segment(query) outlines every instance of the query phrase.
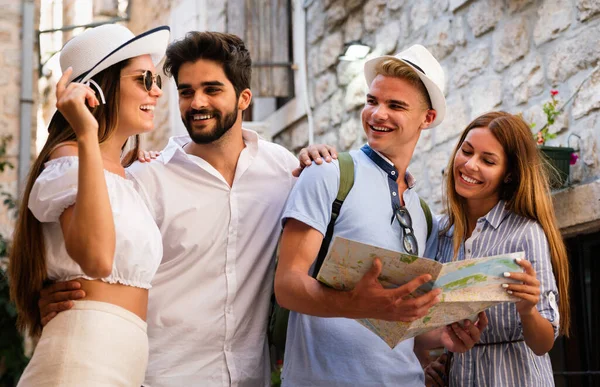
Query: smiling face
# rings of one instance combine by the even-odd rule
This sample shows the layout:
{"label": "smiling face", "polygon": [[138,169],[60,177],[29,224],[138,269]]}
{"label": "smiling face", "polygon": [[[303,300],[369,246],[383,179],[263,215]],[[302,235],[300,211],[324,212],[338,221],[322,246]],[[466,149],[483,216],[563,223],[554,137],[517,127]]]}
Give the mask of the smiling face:
{"label": "smiling face", "polygon": [[367,100],[362,112],[362,121],[369,145],[374,149],[392,159],[408,145],[412,145],[413,150],[419,137],[421,129],[427,128],[435,117],[435,112],[426,108],[419,90],[405,79],[378,74],[370,84]]}
{"label": "smiling face", "polygon": [[506,155],[502,145],[487,127],[471,129],[458,149],[454,159],[453,170],[456,192],[468,202],[474,202],[487,203],[487,206],[492,206],[499,201],[502,188],[507,173],[508,163]]}
{"label": "smiling face", "polygon": [[251,98],[251,93],[249,89],[242,90],[238,99],[236,96],[235,89],[227,77],[221,65],[214,61],[201,59],[194,62],[184,62],[179,69],[178,78],[179,107],[182,120],[192,140],[198,144],[209,144],[222,138],[233,126],[241,130],[242,113],[249,105]]}
{"label": "smiling face", "polygon": [[142,78],[143,72],[147,70],[156,75],[156,70],[151,59],[150,55],[142,55],[129,60],[126,66],[122,68],[121,72],[118,123],[120,128],[127,131],[126,135],[129,136],[150,131],[154,128],[154,110],[156,106],[158,98],[162,95],[162,91],[153,83],[151,90],[147,91],[144,86],[144,82]]}

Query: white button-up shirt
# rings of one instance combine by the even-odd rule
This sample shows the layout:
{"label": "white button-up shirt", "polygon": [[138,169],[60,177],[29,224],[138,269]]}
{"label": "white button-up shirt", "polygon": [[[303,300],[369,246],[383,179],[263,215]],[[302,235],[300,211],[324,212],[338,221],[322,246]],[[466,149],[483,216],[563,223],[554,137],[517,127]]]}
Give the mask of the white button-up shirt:
{"label": "white button-up shirt", "polygon": [[132,165],[128,172],[148,206],[161,231],[164,251],[163,260],[152,283],[147,317],[150,352],[145,386],[270,386],[270,371],[266,335],[270,296],[272,291],[273,254],[280,231],[279,219],[289,192],[295,181],[290,172],[300,164],[293,155],[281,146],[261,140],[255,132],[242,130],[246,146],[239,157],[232,188],[228,185],[222,175],[203,159],[185,153],[182,147],[191,139],[187,136],[172,138],[159,157],[150,163]]}

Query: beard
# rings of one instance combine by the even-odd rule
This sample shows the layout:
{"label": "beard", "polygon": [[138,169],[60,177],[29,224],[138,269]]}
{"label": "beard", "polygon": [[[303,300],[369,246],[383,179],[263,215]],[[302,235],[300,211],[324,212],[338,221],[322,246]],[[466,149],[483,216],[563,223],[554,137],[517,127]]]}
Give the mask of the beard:
{"label": "beard", "polygon": [[[216,110],[203,109],[199,110],[192,109],[184,116],[182,116],[182,121],[188,132],[193,142],[197,144],[209,144],[218,140],[226,133],[230,130],[237,120],[237,112],[234,108],[233,110],[224,114]],[[213,130],[208,132],[196,132],[194,129],[193,115],[212,115],[216,122]]]}

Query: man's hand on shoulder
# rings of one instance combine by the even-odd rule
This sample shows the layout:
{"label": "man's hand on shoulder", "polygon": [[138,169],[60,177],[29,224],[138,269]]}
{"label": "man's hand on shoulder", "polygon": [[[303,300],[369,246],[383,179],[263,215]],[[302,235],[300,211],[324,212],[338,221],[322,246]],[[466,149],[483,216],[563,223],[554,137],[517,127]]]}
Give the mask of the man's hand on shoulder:
{"label": "man's hand on shoulder", "polygon": [[313,160],[318,165],[322,164],[324,159],[326,162],[330,162],[334,159],[337,159],[337,152],[335,147],[324,144],[313,144],[315,145],[310,145],[306,148],[302,148],[298,155],[300,166],[292,172],[295,177],[299,176],[304,168],[311,165]]}
{"label": "man's hand on shoulder", "polygon": [[159,151],[151,151],[139,150],[137,160],[142,163],[149,162],[150,162],[155,159],[159,156],[161,152]]}
{"label": "man's hand on shoulder", "polygon": [[79,288],[81,288],[81,284],[77,281],[73,280],[74,281],[60,282],[49,285],[43,288],[40,293],[40,298],[38,302],[38,306],[40,310],[41,322],[43,327],[59,313],[72,308],[73,306],[73,300],[81,299],[85,297],[85,292]]}

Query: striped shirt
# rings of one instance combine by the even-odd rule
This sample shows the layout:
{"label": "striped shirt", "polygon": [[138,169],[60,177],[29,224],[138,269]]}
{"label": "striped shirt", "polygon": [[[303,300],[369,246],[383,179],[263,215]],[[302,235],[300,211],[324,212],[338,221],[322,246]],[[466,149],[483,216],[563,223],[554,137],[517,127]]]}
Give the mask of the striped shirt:
{"label": "striped shirt", "polygon": [[[477,346],[465,353],[454,353],[450,374],[450,386],[480,386],[493,387],[518,386],[522,387],[535,386],[545,387],[554,385],[551,362],[548,354],[536,356],[523,340],[523,332],[520,319],[514,303],[502,303],[491,308],[486,311],[489,322],[487,329],[482,333],[481,342],[489,344]],[[478,220],[472,235],[460,247],[458,260],[476,258],[523,251],[535,270],[537,278],[540,282],[541,295],[537,308],[541,315],[552,323],[556,338],[558,333],[559,317],[557,305],[558,293],[552,269],[548,241],[540,224],[505,209],[505,201],[500,201],[488,214]],[[444,263],[452,261],[453,257],[452,234],[453,228],[445,235],[440,235],[438,241],[437,260]],[[441,227],[448,222],[446,217],[439,222]],[[513,343],[500,343],[513,340]]]}

